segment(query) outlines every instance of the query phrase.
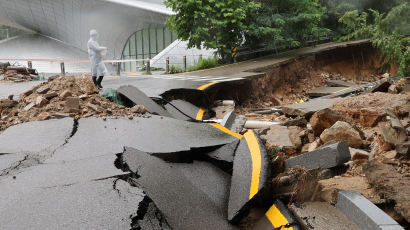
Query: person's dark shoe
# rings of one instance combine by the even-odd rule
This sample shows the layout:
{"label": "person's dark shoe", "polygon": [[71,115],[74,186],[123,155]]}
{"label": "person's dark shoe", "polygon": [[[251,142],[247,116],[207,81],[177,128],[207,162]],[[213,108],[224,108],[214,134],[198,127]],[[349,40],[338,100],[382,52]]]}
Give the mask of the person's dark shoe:
{"label": "person's dark shoe", "polygon": [[101,84],[104,77],[102,76],[100,76],[97,81],[97,86],[99,89],[103,89],[103,86]]}
{"label": "person's dark shoe", "polygon": [[92,79],[95,86],[98,87],[97,78],[96,76],[92,76]]}

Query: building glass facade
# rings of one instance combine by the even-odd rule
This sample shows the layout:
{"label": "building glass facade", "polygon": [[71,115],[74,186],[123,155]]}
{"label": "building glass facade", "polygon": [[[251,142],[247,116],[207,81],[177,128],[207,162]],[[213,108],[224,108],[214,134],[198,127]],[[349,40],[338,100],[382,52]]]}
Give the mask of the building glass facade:
{"label": "building glass facade", "polygon": [[[164,27],[158,28],[149,28],[137,31],[132,35],[130,37],[126,43],[123,50],[122,55],[122,60],[133,59],[150,59],[154,57],[163,50],[176,40],[176,35]],[[128,62],[126,63],[122,63],[122,70],[126,72],[133,72],[137,70],[137,67],[143,66],[145,62]]]}

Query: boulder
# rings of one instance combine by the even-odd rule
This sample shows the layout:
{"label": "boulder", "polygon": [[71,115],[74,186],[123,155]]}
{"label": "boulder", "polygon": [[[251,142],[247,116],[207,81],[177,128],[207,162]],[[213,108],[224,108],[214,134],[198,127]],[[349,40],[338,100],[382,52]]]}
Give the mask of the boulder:
{"label": "boulder", "polygon": [[72,96],[72,94],[70,90],[64,90],[60,95],[61,98],[64,99],[70,96]]}
{"label": "boulder", "polygon": [[300,138],[298,135],[299,132],[295,131],[290,131],[287,126],[273,125],[267,130],[266,134],[261,136],[261,139],[265,141],[268,149],[272,149],[279,146],[284,148],[285,151],[289,153],[294,153],[300,148],[302,144]]}
{"label": "boulder", "polygon": [[386,122],[380,122],[378,126],[385,141],[391,144],[399,144],[405,142],[407,139],[407,132],[405,128],[401,125],[400,121],[396,118],[388,118],[390,119]]}
{"label": "boulder", "polygon": [[401,158],[401,157],[405,158],[410,159],[410,141],[407,141],[407,142],[399,144],[396,145],[397,157]]}
{"label": "boulder", "polygon": [[325,143],[332,141],[347,141],[350,147],[356,148],[360,148],[362,144],[362,140],[359,132],[355,129],[348,123],[343,121],[337,121],[333,126],[323,131],[320,137],[320,138],[324,144]]}
{"label": "boulder", "polygon": [[314,132],[316,136],[320,136],[320,135],[324,130],[329,128],[333,125],[338,121],[342,121],[344,120],[344,116],[340,113],[336,111],[327,108],[317,112],[311,117],[310,122],[311,125]]}
{"label": "boulder", "polygon": [[387,114],[383,111],[379,110],[375,108],[363,108],[361,109],[360,110],[360,124],[364,127],[373,127],[375,126],[386,117]]}

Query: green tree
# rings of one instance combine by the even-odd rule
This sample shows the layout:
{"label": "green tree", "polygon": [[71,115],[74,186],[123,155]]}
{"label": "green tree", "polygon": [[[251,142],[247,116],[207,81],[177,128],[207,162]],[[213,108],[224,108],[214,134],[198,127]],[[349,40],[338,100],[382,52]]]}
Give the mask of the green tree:
{"label": "green tree", "polygon": [[206,48],[216,49],[224,60],[230,56],[232,47],[237,47],[243,43],[243,33],[247,28],[247,24],[246,20],[250,12],[258,8],[259,4],[251,0],[168,0],[164,3],[173,10],[176,14],[167,19],[167,24],[173,31],[177,33],[179,39],[188,41],[188,48],[192,47],[201,48],[202,46]]}
{"label": "green tree", "polygon": [[320,27],[319,23],[325,9],[319,4],[317,0],[259,0],[262,6],[262,7],[252,12],[248,20],[250,23],[248,31],[246,33],[247,42],[252,46],[261,43],[267,43],[269,47],[273,48],[277,44],[279,44],[294,48],[302,46],[308,40],[318,38],[321,34],[329,32],[329,30]]}
{"label": "green tree", "polygon": [[373,23],[369,23],[370,15],[365,12],[360,13],[356,10],[348,12],[338,20],[344,24],[348,34],[342,37],[342,40],[349,40],[354,39],[369,38],[373,46],[378,49],[380,55],[381,69],[389,71],[391,67],[391,65],[395,63],[399,65],[399,70],[398,75],[402,77],[406,77],[410,76],[410,11],[410,4],[404,3],[394,8],[386,15],[374,10],[370,10],[373,21]]}

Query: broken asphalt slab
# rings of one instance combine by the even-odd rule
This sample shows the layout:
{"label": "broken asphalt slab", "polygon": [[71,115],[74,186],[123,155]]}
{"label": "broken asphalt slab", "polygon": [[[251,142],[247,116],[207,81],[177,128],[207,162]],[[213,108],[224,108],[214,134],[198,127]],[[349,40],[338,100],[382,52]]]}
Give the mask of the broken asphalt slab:
{"label": "broken asphalt slab", "polygon": [[126,104],[139,105],[143,105],[147,110],[149,112],[153,114],[159,115],[161,116],[172,117],[170,113],[169,113],[162,107],[155,102],[139,89],[133,86],[121,86],[117,91],[118,94],[120,99]]}
{"label": "broken asphalt slab", "polygon": [[38,121],[20,124],[11,127],[4,131],[0,136],[0,154],[5,153],[35,153],[40,155],[49,154],[56,149],[64,144],[69,137],[75,132],[75,121],[71,117],[57,120]]}
{"label": "broken asphalt slab", "polygon": [[137,117],[132,120],[124,118],[108,118],[105,120],[101,118],[87,118],[78,120],[78,131],[63,148],[58,149],[52,157],[45,162],[48,163],[79,160],[97,156],[119,153],[123,151],[124,146],[130,146],[158,156],[170,157],[170,154],[178,158],[181,152],[189,153],[192,150],[197,150],[203,148],[216,147],[231,143],[239,138],[228,134],[209,124],[193,122],[188,122],[170,118],[155,116],[149,117]]}
{"label": "broken asphalt slab", "polygon": [[297,220],[301,223],[304,229],[328,229],[351,230],[360,230],[360,228],[348,218],[345,214],[335,207],[330,204],[326,202],[306,202],[299,205],[293,204],[289,207],[292,212],[295,216]]}
{"label": "broken asphalt slab", "polygon": [[203,120],[204,118],[204,114],[205,110],[201,109],[190,103],[182,100],[173,100],[164,106],[168,113],[170,113],[172,117],[176,118],[176,119],[188,121],[189,120]]}
{"label": "broken asphalt slab", "polygon": [[35,189],[2,207],[0,213],[1,228],[5,230],[12,229],[125,229],[143,229],[171,229],[159,211],[141,189],[131,186],[125,181],[114,178],[109,178],[101,180],[91,181],[65,186],[61,186],[39,189]]}
{"label": "broken asphalt slab", "polygon": [[319,97],[331,95],[337,93],[339,93],[345,91],[349,89],[349,87],[318,87],[312,90],[307,93],[309,97]]}
{"label": "broken asphalt slab", "polygon": [[235,154],[229,200],[228,213],[228,219],[233,223],[237,222],[246,215],[252,205],[252,202],[263,195],[261,191],[269,186],[270,166],[269,164],[270,160],[265,147],[253,131],[248,131],[241,140]]}
{"label": "broken asphalt slab", "polygon": [[311,152],[305,153],[295,157],[290,158],[285,161],[285,168],[287,169],[292,168],[296,166],[299,166],[309,170],[311,169],[320,168],[325,169],[335,167],[343,164],[347,162],[351,159],[350,151],[347,142],[340,142],[333,144],[324,146]]}
{"label": "broken asphalt slab", "polygon": [[284,113],[291,116],[297,116],[310,117],[314,113],[320,110],[321,110],[332,107],[334,103],[338,102],[339,101],[343,99],[341,98],[333,98],[331,99],[316,99],[301,103],[284,106],[282,108],[283,113]]}
{"label": "broken asphalt slab", "polygon": [[261,218],[253,229],[256,230],[269,230],[284,229],[299,230],[300,228],[297,222],[293,216],[283,203],[279,200],[276,200],[275,202],[269,209],[262,218]]}
{"label": "broken asphalt slab", "polygon": [[339,209],[355,223],[362,229],[367,230],[383,229],[396,230],[404,230],[401,226],[388,215],[367,199],[359,193],[355,191],[340,191],[338,197],[338,201],[336,207]]}
{"label": "broken asphalt slab", "polygon": [[162,212],[172,228],[182,230],[199,229],[236,229],[236,227],[229,224],[227,220],[227,204],[229,193],[229,175],[209,163],[195,161],[191,164],[171,164],[141,151],[131,148],[126,148],[122,156],[125,169],[129,170],[137,175],[136,181],[155,202],[158,207]]}

